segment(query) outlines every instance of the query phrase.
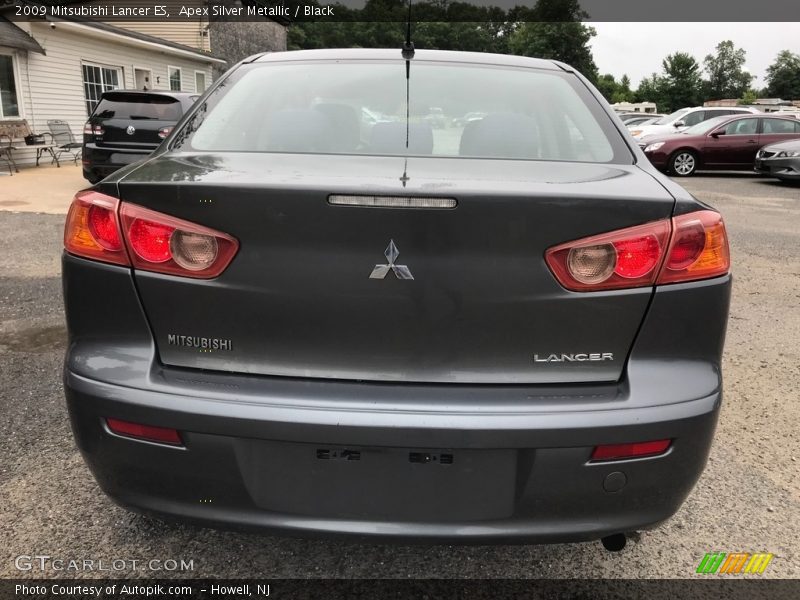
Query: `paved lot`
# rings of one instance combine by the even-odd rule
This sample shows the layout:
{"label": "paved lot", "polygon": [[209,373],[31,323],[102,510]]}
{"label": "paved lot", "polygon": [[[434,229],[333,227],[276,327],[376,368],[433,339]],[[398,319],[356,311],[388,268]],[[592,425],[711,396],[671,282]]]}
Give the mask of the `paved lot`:
{"label": "paved lot", "polygon": [[[541,546],[416,547],[301,540],[224,532],[164,523],[128,513],[101,495],[74,447],[63,404],[60,372],[64,343],[59,267],[63,215],[0,212],[0,479],[0,577],[54,575],[35,571],[21,574],[13,568],[15,555],[36,554],[68,559],[175,559],[194,560],[193,576],[338,577],[690,577],[705,551],[770,551],[776,555],[764,576],[800,578],[800,279],[800,190],[753,177],[720,175],[681,181],[692,193],[722,210],[730,231],[735,272],[734,295],[725,362],[726,400],[708,468],[689,499],[674,519],[655,531],[645,532],[620,554],[608,554],[597,544]],[[0,179],[0,208],[8,196],[5,177]],[[65,196],[75,190],[64,185]]]}

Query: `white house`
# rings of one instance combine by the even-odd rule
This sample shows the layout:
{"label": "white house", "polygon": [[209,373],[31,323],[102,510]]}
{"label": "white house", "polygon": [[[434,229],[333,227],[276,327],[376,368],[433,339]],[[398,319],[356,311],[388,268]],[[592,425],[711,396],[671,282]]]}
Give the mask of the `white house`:
{"label": "white house", "polygon": [[[224,66],[226,61],[203,49],[204,42],[200,38],[195,47],[129,29],[127,24],[113,25],[101,22],[41,21],[11,23],[0,15],[0,121],[25,119],[35,133],[48,132],[47,120],[60,119],[68,122],[77,140],[81,142],[83,125],[103,92],[112,89],[163,89],[202,93],[212,81],[214,67]],[[23,148],[13,154],[18,165],[31,164],[36,153],[32,148]]]}

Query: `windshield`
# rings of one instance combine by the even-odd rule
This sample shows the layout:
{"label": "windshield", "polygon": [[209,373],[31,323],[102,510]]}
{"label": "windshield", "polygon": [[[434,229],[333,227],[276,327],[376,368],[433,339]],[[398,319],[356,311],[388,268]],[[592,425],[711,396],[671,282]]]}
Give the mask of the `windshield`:
{"label": "windshield", "polygon": [[407,104],[405,62],[327,62],[257,64],[243,67],[228,81],[214,91],[177,136],[174,146],[206,151],[283,152],[497,158],[610,162],[624,155],[625,147],[619,145],[610,120],[575,77],[559,71],[417,62],[411,65]]}
{"label": "windshield", "polygon": [[654,122],[655,125],[663,125],[670,124],[677,120],[691,109],[685,108],[674,112]]}
{"label": "windshield", "polygon": [[682,134],[693,135],[702,135],[712,130],[719,125],[730,119],[730,114],[725,116],[718,116],[705,121],[703,121],[683,131]]}

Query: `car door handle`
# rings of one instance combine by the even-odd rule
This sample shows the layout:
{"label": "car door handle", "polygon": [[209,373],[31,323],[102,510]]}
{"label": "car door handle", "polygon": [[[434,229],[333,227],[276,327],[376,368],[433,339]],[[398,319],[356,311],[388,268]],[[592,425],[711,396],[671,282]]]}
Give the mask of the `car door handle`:
{"label": "car door handle", "polygon": [[757,143],[757,141],[753,139],[749,139],[751,140],[747,140],[748,145],[749,144],[753,144]]}

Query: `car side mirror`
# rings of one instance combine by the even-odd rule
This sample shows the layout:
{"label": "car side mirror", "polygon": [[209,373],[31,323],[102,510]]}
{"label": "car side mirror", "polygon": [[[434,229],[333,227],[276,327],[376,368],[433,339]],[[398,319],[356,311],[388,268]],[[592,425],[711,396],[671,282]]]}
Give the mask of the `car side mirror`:
{"label": "car side mirror", "polygon": [[710,134],[712,138],[717,138],[721,135],[725,135],[725,131],[723,130],[718,130],[716,131],[715,131]]}
{"label": "car side mirror", "polygon": [[674,127],[676,128],[683,127],[685,126],[685,122],[683,120],[679,120],[674,123]]}

